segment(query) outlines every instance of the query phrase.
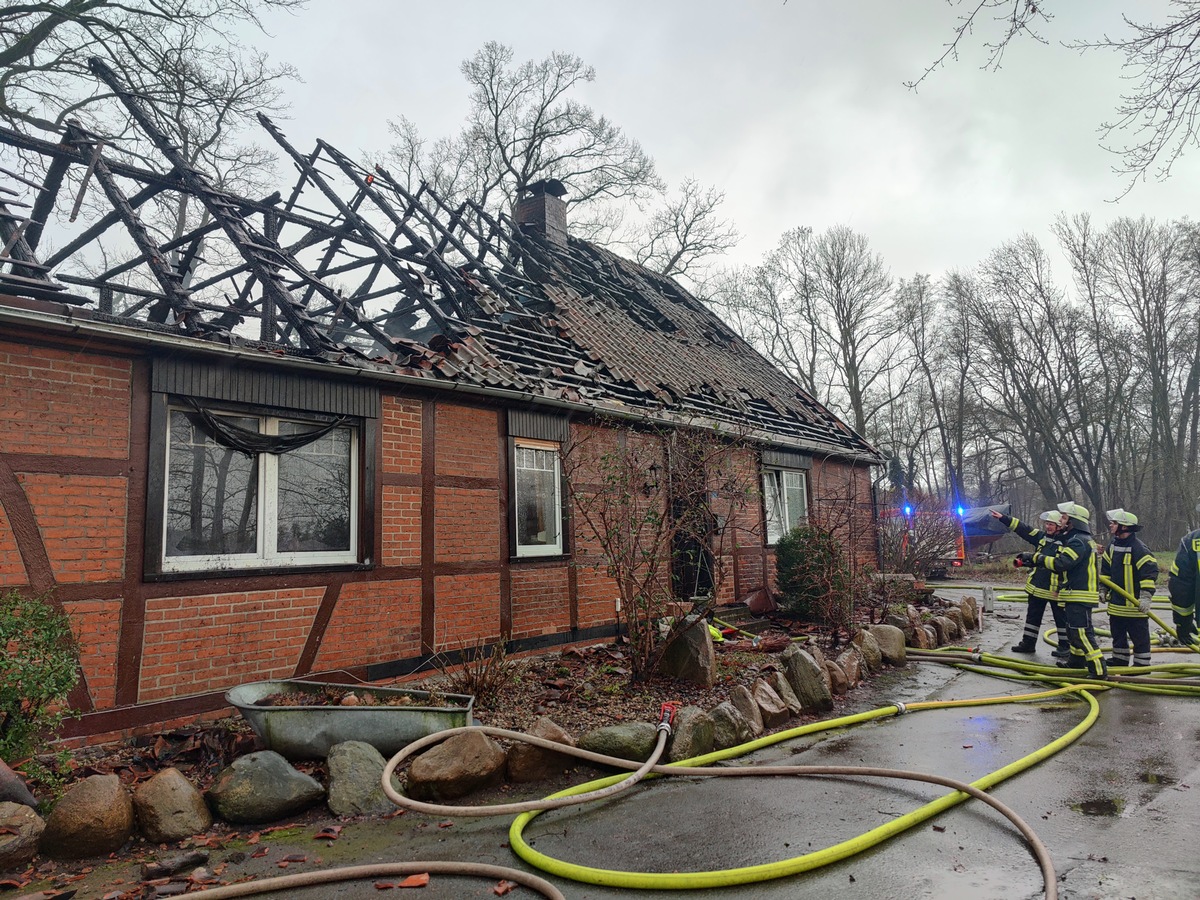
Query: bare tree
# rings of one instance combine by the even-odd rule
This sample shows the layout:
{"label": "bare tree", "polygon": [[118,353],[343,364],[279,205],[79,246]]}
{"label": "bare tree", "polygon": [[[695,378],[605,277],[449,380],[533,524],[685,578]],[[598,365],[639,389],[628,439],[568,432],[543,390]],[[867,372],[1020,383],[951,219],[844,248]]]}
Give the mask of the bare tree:
{"label": "bare tree", "polygon": [[835,226],[814,237],[810,228],[796,228],[784,234],[779,244],[753,272],[737,279],[743,294],[734,296],[728,281],[714,305],[735,308],[732,318],[745,328],[742,334],[803,385],[811,394],[832,407],[848,409],[851,423],[860,434],[869,435],[876,416],[907,388],[908,378],[890,378],[897,373],[910,371],[901,352],[897,320],[892,314],[891,278],[880,256],[871,252],[867,239],[844,226]]}
{"label": "bare tree", "polygon": [[686,178],[675,194],[668,194],[650,156],[615,124],[572,96],[580,86],[596,79],[595,70],[576,55],[558,52],[516,65],[511,47],[490,41],[460,67],[470,89],[468,121],[457,135],[431,141],[422,137],[416,125],[404,117],[388,122],[394,140],[386,155],[388,169],[413,192],[424,182],[453,204],[469,197],[490,212],[510,212],[518,194],[531,183],[552,177],[566,186],[572,232],[594,241],[628,247],[639,262],[665,275],[687,278],[699,286],[711,261],[737,243],[737,232],[719,213],[724,194]]}
{"label": "bare tree", "polygon": [[[1120,161],[1114,170],[1127,178],[1124,193],[1153,170],[1158,177],[1166,178],[1180,155],[1197,143],[1200,124],[1200,0],[1172,0],[1173,12],[1162,21],[1152,22],[1121,16],[1126,34],[1105,34],[1099,39],[1080,38],[1064,45],[1071,49],[1112,51],[1122,55],[1132,89],[1119,98],[1114,118],[1100,126],[1102,144],[1119,155]],[[1014,40],[1024,37],[1046,43],[1036,27],[1050,20],[1056,0],[953,0],[963,11],[941,55],[908,87],[915,88],[948,60],[957,60],[961,46],[978,30],[987,35],[982,42],[988,53],[984,69],[999,69],[1007,46]]]}
{"label": "bare tree", "polygon": [[725,194],[714,187],[705,187],[692,178],[686,178],[677,193],[665,197],[663,203],[650,217],[646,227],[638,230],[641,241],[634,246],[634,257],[637,262],[663,275],[686,278],[702,290],[709,266],[714,258],[722,256],[738,244],[740,237],[732,223],[719,217],[719,209],[725,198]]}
{"label": "bare tree", "polygon": [[217,83],[234,74],[228,72],[230,60],[241,60],[243,49],[234,36],[239,25],[259,26],[259,13],[268,8],[297,9],[305,0],[40,0],[36,2],[10,2],[0,7],[0,121],[19,130],[59,130],[70,119],[77,119],[90,129],[113,137],[125,132],[126,114],[108,90],[100,90],[87,65],[90,57],[100,57],[152,107],[163,98],[170,105],[178,95],[178,78],[185,76],[188,86],[183,101],[192,108],[202,107],[215,79]]}
{"label": "bare tree", "polygon": [[665,636],[658,625],[677,611],[676,597],[685,601],[700,592],[717,599],[740,545],[759,533],[760,525],[752,510],[759,495],[757,456],[743,437],[700,429],[638,426],[615,420],[598,426],[576,425],[561,457],[577,524],[577,556],[581,564],[603,569],[615,581],[626,623],[634,680],[652,676],[668,644],[690,624],[677,616]]}

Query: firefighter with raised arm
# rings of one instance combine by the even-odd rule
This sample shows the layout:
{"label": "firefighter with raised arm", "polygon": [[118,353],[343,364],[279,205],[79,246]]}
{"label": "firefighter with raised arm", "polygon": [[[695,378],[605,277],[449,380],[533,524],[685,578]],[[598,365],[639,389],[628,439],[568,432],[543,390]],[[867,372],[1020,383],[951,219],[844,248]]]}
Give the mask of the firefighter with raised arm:
{"label": "firefighter with raised arm", "polygon": [[1197,631],[1195,617],[1197,590],[1200,585],[1200,529],[1185,534],[1182,538],[1169,574],[1168,589],[1172,607],[1174,625],[1180,642],[1185,646],[1195,643]]}
{"label": "firefighter with raised arm", "polygon": [[1090,531],[1090,511],[1071,500],[1057,505],[1060,515],[1060,532],[1057,536],[1058,544],[1033,553],[1031,562],[1060,576],[1056,599],[1062,603],[1071,654],[1069,660],[1058,660],[1059,667],[1086,668],[1092,677],[1103,678],[1107,676],[1106,665],[1093,629],[1090,612],[1099,603],[1097,546]]}
{"label": "firefighter with raised arm", "polygon": [[1126,666],[1130,665],[1130,643],[1133,651],[1133,665],[1142,667],[1151,665],[1151,651],[1149,616],[1159,570],[1154,554],[1134,535],[1141,527],[1136,515],[1121,508],[1105,512],[1112,540],[1101,556],[1100,573],[1137,600],[1132,603],[1115,591],[1101,590],[1102,599],[1106,592],[1112,642],[1112,656],[1107,661],[1109,665]]}
{"label": "firefighter with raised arm", "polygon": [[[1051,655],[1064,659],[1069,656],[1068,639],[1062,606],[1053,599],[1059,577],[1046,568],[1032,565],[1032,552],[1017,554],[1013,564],[1029,569],[1029,574],[1025,587],[1027,606],[1023,635],[1019,642],[1011,647],[1011,651],[1017,653],[1035,653],[1045,609],[1049,604],[1057,632],[1057,646]],[[1048,545],[1057,544],[1056,536],[1059,530],[1060,514],[1057,510],[1042,512],[1039,517],[1040,528],[1036,528],[1013,517],[994,510],[990,514],[1011,531],[1039,550],[1044,550]]]}

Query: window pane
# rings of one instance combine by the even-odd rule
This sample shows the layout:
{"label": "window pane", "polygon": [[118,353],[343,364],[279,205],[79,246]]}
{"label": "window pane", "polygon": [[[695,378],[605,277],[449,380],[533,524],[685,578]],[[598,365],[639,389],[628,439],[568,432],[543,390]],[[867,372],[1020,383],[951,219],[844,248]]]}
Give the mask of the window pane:
{"label": "window pane", "polygon": [[518,546],[560,546],[560,516],[558,500],[558,467],[557,452],[546,449],[517,447],[515,455],[516,483],[516,526]]}
{"label": "window pane", "polygon": [[[170,415],[170,433],[166,521],[165,554],[176,557],[255,553],[257,549],[258,514],[258,468],[256,459],[216,443],[182,411],[172,411]],[[258,430],[258,419],[240,417],[231,419],[233,423],[248,430]]]}
{"label": "window pane", "polygon": [[[278,456],[278,516],[276,551],[282,553],[348,551],[351,547],[351,434],[348,428],[338,428],[301,448]],[[279,435],[294,435],[318,430],[319,426],[296,422],[280,421]]]}
{"label": "window pane", "polygon": [[782,471],[786,502],[787,528],[792,529],[804,523],[807,517],[807,503],[805,479],[804,473],[797,471]]}
{"label": "window pane", "polygon": [[784,526],[784,512],[779,474],[777,470],[763,472],[763,483],[764,505],[766,517],[766,543],[770,545],[776,543],[786,530]]}

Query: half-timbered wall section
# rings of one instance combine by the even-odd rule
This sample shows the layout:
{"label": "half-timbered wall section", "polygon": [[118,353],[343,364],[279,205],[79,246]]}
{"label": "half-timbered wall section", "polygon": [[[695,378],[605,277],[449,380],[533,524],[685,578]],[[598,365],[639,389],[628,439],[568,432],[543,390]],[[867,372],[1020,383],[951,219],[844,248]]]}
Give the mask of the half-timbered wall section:
{"label": "half-timbered wall section", "polygon": [[[566,233],[561,184],[533,184],[517,205],[517,220],[492,217],[470,201],[452,208],[426,186],[411,192],[383,169],[365,167],[322,140],[303,153],[266,117],[261,124],[297,172],[296,184],[265,198],[239,197],[187,165],[137,100],[98,62],[95,75],[117,94],[163,158],[155,169],[123,159],[100,136],[71,125],[56,144],[0,129],[0,587],[46,594],[68,612],[83,649],[73,734],[94,737],[220,708],[224,690],[245,680],[347,673],[374,680],[420,671],[434,652],[506,641],[513,652],[614,636],[619,619],[601,551],[574,513],[562,454],[587,434],[598,447],[639,440],[636,428],[699,428],[739,437],[722,464],[761,494],[719,526],[738,533],[710,547],[722,570],[716,601],[729,604],[771,588],[774,538],[818,510],[838,510],[848,543],[861,560],[875,552],[870,470],[879,457],[865,441],[767,362],[678,284]],[[198,210],[165,228],[162,211]]]}

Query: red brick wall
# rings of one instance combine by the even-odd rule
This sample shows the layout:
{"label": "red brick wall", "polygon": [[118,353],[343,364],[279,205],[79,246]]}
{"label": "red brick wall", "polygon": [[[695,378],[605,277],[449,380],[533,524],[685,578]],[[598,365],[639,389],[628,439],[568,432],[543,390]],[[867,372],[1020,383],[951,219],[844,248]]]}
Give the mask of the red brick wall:
{"label": "red brick wall", "polygon": [[421,579],[346,584],[341,589],[336,609],[328,625],[313,667],[317,672],[413,657],[420,654],[421,612]]}
{"label": "red brick wall", "polygon": [[422,406],[420,401],[384,394],[382,406],[381,437],[383,458],[380,462],[381,471],[390,473],[421,474],[422,424]]}
{"label": "red brick wall", "polygon": [[435,577],[436,604],[434,635],[436,650],[454,650],[492,644],[500,638],[500,580],[498,574],[480,573],[465,575],[441,576]]}
{"label": "red brick wall", "polygon": [[478,489],[438,487],[436,491],[435,535],[436,560],[441,563],[488,562],[498,563],[502,550],[500,543],[500,517],[502,513],[496,489]]}
{"label": "red brick wall", "polygon": [[28,579],[25,568],[18,551],[18,547],[7,516],[2,506],[0,506],[0,589],[28,585]]}
{"label": "red brick wall", "polygon": [[[302,576],[302,585],[263,589],[264,581],[197,576],[197,584],[144,582],[139,578],[142,510],[125,508],[149,475],[143,464],[147,423],[129,418],[147,405],[146,365],[76,347],[47,349],[11,340],[0,342],[0,458],[11,458],[22,503],[0,511],[0,588],[54,581],[81,644],[81,662],[97,711],[128,703],[143,704],[225,689],[244,681],[291,677],[301,661],[310,672],[413,659],[424,651],[420,634],[432,632],[437,650],[488,645],[499,639],[503,612],[515,639],[613,625],[617,586],[604,571],[598,543],[574,515],[572,559],[512,562],[502,541],[506,465],[498,429],[504,411],[443,400],[423,400],[384,392],[376,501],[383,571],[347,578],[318,570]],[[849,510],[846,526],[861,554],[874,551],[869,525],[870,477],[865,469],[855,475],[847,465],[825,461],[813,469],[815,502]],[[764,567],[758,498],[733,515],[738,534],[720,550],[739,570],[727,574],[718,599],[736,600],[772,577]],[[423,428],[430,402],[434,410],[436,458],[432,509],[423,508],[423,476],[430,468],[422,458]],[[619,432],[574,425],[573,436],[590,438],[584,461],[616,447]],[[23,561],[14,534],[17,520],[23,537],[36,532],[45,553]],[[436,556],[422,552],[423,516],[433,516]],[[336,593],[323,634],[314,635],[322,600]],[[741,454],[736,462],[757,486],[757,463],[753,454]],[[620,430],[626,439],[652,450],[656,439]],[[573,583],[577,618],[571,621]],[[29,466],[29,456],[46,460]]]}
{"label": "red brick wall", "polygon": [[31,505],[58,583],[100,582],[123,578],[125,556],[126,482],[125,478],[71,475],[25,474],[17,473],[18,481],[22,484]]}
{"label": "red brick wall", "polygon": [[441,475],[453,475],[496,479],[500,466],[498,442],[498,413],[494,410],[438,403],[436,418],[436,474]]}
{"label": "red brick wall", "polygon": [[[820,515],[824,524],[832,526],[854,554],[856,565],[876,565],[876,536],[871,494],[871,469],[863,467],[855,467],[836,460],[817,460],[814,464],[810,489],[814,507],[821,507]],[[814,508],[814,516],[819,515]]]}
{"label": "red brick wall", "polygon": [[514,568],[511,577],[512,637],[517,638],[553,633],[566,630],[570,627],[570,618],[568,572],[565,566],[539,566],[526,568]]}
{"label": "red brick wall", "polygon": [[128,454],[131,364],[125,360],[106,358],[97,354],[0,342],[0,448],[5,452],[105,458],[125,458]]}
{"label": "red brick wall", "polygon": [[191,597],[153,598],[146,602],[144,643],[140,680],[139,701],[144,702],[228,688],[247,681],[291,677],[325,588],[311,587],[243,593],[228,593]]}
{"label": "red brick wall", "polygon": [[106,708],[115,705],[116,664],[122,600],[100,600],[69,601],[63,604],[80,649],[80,661],[94,705],[98,708]]}
{"label": "red brick wall", "polygon": [[421,561],[422,535],[421,524],[421,490],[416,487],[384,485],[382,491],[383,497],[381,506],[382,518],[380,525],[382,537],[382,563],[388,566],[419,565]]}

